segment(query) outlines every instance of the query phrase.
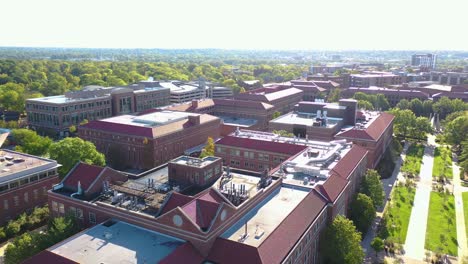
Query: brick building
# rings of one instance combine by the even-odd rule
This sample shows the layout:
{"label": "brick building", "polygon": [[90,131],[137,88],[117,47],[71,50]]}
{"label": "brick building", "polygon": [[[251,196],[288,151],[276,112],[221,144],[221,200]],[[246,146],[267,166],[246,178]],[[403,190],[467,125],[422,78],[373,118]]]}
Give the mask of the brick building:
{"label": "brick building", "polygon": [[344,98],[352,98],[356,92],[361,92],[367,94],[383,94],[387,99],[389,103],[392,107],[396,106],[400,100],[404,99],[409,100],[415,99],[419,99],[422,101],[428,100],[431,97],[427,93],[419,90],[413,89],[404,88],[400,89],[392,89],[372,86],[365,88],[351,87],[347,89],[341,90],[341,96]]}
{"label": "brick building", "polygon": [[356,144],[361,146],[369,151],[368,156],[367,154],[368,159],[367,163],[369,168],[375,168],[382,157],[385,151],[391,143],[393,134],[393,124],[394,116],[384,112],[379,113],[377,112],[364,112],[358,116],[356,125],[351,128],[347,128],[334,136],[338,139],[345,139]]}
{"label": "brick building", "polygon": [[167,105],[169,104],[170,90],[162,87],[156,82],[148,80],[124,87],[114,87],[86,86],[83,90],[68,92],[64,95],[30,99],[26,99],[26,109],[29,127],[39,132],[61,137],[68,135],[70,126],[74,125],[77,126],[85,119],[89,121],[96,120],[119,115],[143,111],[152,108]]}
{"label": "brick building", "polygon": [[200,186],[206,186],[213,183],[213,181],[217,179],[221,176],[222,172],[222,159],[217,157],[207,157],[203,158],[203,159],[185,156],[181,156],[177,158],[172,160],[168,164],[168,172],[169,181],[176,184]]}
{"label": "brick building", "polygon": [[[218,180],[210,187],[200,192],[190,195],[184,192],[162,191],[157,183],[164,173],[157,173],[159,178],[124,179],[105,175],[104,168],[98,169],[87,166],[81,169],[82,164],[77,165],[61,183],[49,192],[49,204],[54,217],[72,211],[83,226],[94,226],[50,248],[29,260],[48,259],[64,259],[80,263],[105,261],[111,263],[126,261],[132,263],[147,261],[154,263],[203,263],[207,261],[217,263],[318,263],[318,245],[321,232],[332,219],[340,214],[346,214],[348,205],[365,171],[367,150],[344,142],[312,142],[302,151],[290,157],[281,165],[269,172],[258,173],[237,171],[233,169],[226,169]],[[80,181],[81,193],[73,195],[76,189],[70,190],[66,187],[77,185]],[[121,252],[118,257],[110,252]]]}
{"label": "brick building", "polygon": [[294,105],[301,101],[304,93],[302,90],[295,88],[289,88],[285,89],[279,88],[259,88],[257,89],[248,91],[248,92],[237,94],[234,98],[238,100],[249,101],[261,102],[269,104],[274,107],[274,111],[278,111],[284,113],[291,111],[293,109]]}
{"label": "brick building", "polygon": [[220,119],[212,115],[169,111],[161,111],[137,116],[125,115],[99,120],[92,121],[79,127],[78,130],[78,136],[83,139],[93,142],[98,150],[106,155],[113,167],[146,169],[155,167],[183,154],[185,150],[205,143],[209,136],[215,139],[219,137]]}
{"label": "brick building", "polygon": [[57,170],[59,166],[56,161],[38,157],[5,149],[0,150],[0,163],[1,167],[0,176],[0,224],[4,224],[10,220],[14,219],[22,213],[30,211],[37,206],[44,206],[47,202],[47,191],[55,184],[59,182]]}
{"label": "brick building", "polygon": [[355,124],[357,108],[357,101],[350,99],[341,99],[338,104],[334,104],[319,102],[301,102],[297,104],[293,112],[288,113],[270,121],[269,126],[269,131],[279,130],[283,130],[293,134],[299,137],[320,140],[332,140],[335,134],[339,132],[344,126],[351,126]]}
{"label": "brick building", "polygon": [[372,72],[365,72],[361,74],[350,74],[350,87],[368,87],[372,86],[385,87],[392,85],[395,85],[403,83],[403,77],[398,75],[393,74],[388,72],[376,72],[370,71]]}

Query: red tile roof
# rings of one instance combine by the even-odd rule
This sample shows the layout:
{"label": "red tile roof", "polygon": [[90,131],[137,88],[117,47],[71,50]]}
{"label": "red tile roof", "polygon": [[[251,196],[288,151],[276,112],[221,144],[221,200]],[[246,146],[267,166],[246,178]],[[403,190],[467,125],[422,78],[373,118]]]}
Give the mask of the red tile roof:
{"label": "red tile roof", "polygon": [[216,145],[221,145],[249,149],[279,153],[283,154],[292,155],[296,154],[302,151],[308,147],[302,145],[298,145],[286,143],[274,142],[270,141],[258,140],[246,138],[242,138],[231,136],[227,136],[216,142]]}
{"label": "red tile roof", "polygon": [[78,182],[80,182],[82,190],[87,190],[98,176],[101,174],[104,168],[99,166],[91,165],[81,162],[79,162],[69,173],[62,182],[65,186],[77,190]]}
{"label": "red tile roof", "polygon": [[290,250],[305,231],[314,221],[320,213],[326,206],[326,201],[313,189],[300,203],[272,232],[258,247],[248,245],[238,242],[222,238],[217,238],[206,260],[213,261],[217,263],[253,263],[280,263],[286,257]]}
{"label": "red tile roof", "polygon": [[201,228],[206,229],[210,227],[212,221],[216,215],[217,212],[220,205],[219,203],[210,202],[205,200],[195,199],[182,207],[182,209],[187,215],[189,217]]}
{"label": "red tile roof", "polygon": [[296,243],[306,230],[316,219],[319,216],[321,211],[326,207],[326,201],[313,189],[300,203],[261,244],[259,248],[262,263],[279,263],[286,257],[290,250]]}
{"label": "red tile roof", "polygon": [[62,264],[78,264],[78,262],[76,262],[67,258],[63,257],[52,252],[47,250],[44,250],[22,262],[22,264],[41,264],[45,263]]}
{"label": "red tile roof", "polygon": [[164,204],[160,214],[162,214],[161,215],[166,213],[177,207],[181,207],[186,204],[193,200],[194,198],[176,192],[172,192],[169,198],[165,204]]}
{"label": "red tile roof", "polygon": [[207,258],[207,260],[212,261],[216,263],[229,264],[235,264],[242,263],[253,264],[262,263],[258,250],[255,247],[234,241],[218,237],[215,241]]}
{"label": "red tile roof", "polygon": [[218,203],[225,202],[225,201],[221,195],[222,194],[220,194],[212,188],[209,188],[208,191],[205,192],[198,196],[197,199],[213,202]]}
{"label": "red tile roof", "polygon": [[176,263],[191,264],[198,264],[202,263],[204,259],[197,251],[189,241],[178,247],[170,254],[160,261],[159,264],[172,264]]}
{"label": "red tile roof", "polygon": [[393,122],[394,116],[388,113],[382,112],[364,129],[353,128],[346,131],[340,133],[335,136],[341,138],[357,139],[370,140],[377,141],[380,137],[386,130],[389,125]]}
{"label": "red tile roof", "polygon": [[363,158],[364,160],[368,151],[364,148],[355,144],[353,146],[344,157],[342,157],[332,170],[332,171],[336,173],[340,176],[345,179],[348,179],[351,173],[358,165]]}
{"label": "red tile roof", "polygon": [[335,173],[332,173],[329,177],[325,182],[324,184],[318,186],[317,188],[320,193],[327,198],[329,202],[334,203],[340,194],[345,188],[348,183],[347,180],[339,176]]}

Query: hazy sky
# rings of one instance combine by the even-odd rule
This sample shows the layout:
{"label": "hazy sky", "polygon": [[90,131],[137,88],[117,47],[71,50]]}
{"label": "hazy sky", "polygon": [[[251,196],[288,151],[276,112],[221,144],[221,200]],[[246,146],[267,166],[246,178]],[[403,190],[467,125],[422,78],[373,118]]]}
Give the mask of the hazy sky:
{"label": "hazy sky", "polygon": [[468,50],[468,0],[283,0],[130,0],[126,1],[116,0],[0,0],[0,46],[80,47],[125,48],[199,48],[254,49],[385,49]]}

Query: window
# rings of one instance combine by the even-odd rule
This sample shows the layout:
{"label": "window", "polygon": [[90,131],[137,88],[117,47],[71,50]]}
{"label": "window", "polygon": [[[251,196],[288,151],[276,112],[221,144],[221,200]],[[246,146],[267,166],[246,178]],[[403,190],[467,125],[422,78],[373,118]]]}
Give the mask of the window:
{"label": "window", "polygon": [[34,200],[37,200],[39,197],[39,193],[37,189],[35,189],[34,188],[33,193]]}
{"label": "window", "polygon": [[77,216],[77,212],[75,207],[69,207],[69,211],[72,216],[75,217]]}
{"label": "window", "polygon": [[29,202],[29,196],[28,192],[25,192],[24,195],[24,202],[27,203]]}
{"label": "window", "polygon": [[46,173],[42,173],[39,175],[39,179],[43,179],[47,177],[47,174]]}
{"label": "window", "polygon": [[64,204],[63,203],[59,203],[59,213],[64,214],[65,212]]}
{"label": "window", "polygon": [[57,202],[53,201],[52,202],[52,210],[56,212],[58,212],[58,206]]}
{"label": "window", "polygon": [[30,177],[30,182],[33,182],[38,180],[38,176],[36,175]]}
{"label": "window", "polygon": [[92,224],[96,224],[96,217],[95,213],[91,212],[89,212],[89,223]]}
{"label": "window", "polygon": [[10,189],[17,188],[18,186],[18,182],[12,182],[8,185],[10,185]]}
{"label": "window", "polygon": [[79,208],[77,208],[76,213],[76,217],[79,219],[83,219],[83,210]]}
{"label": "window", "polygon": [[44,186],[42,188],[42,194],[45,195],[47,194],[47,188],[48,187]]}
{"label": "window", "polygon": [[4,185],[1,185],[0,188],[0,192],[1,192],[5,191],[9,189],[8,184]]}
{"label": "window", "polygon": [[19,206],[19,197],[18,196],[14,196],[14,206]]}
{"label": "window", "polygon": [[26,179],[22,179],[21,178],[20,183],[21,186],[29,183],[29,178],[24,178]]}
{"label": "window", "polygon": [[7,210],[9,209],[9,205],[8,200],[5,199],[4,202],[4,209]]}

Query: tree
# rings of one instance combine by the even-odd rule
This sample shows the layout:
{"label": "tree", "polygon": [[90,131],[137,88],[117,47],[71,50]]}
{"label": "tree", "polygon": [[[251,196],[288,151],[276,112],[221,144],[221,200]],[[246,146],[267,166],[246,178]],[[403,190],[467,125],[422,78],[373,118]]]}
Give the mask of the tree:
{"label": "tree", "polygon": [[273,133],[281,136],[288,137],[294,137],[294,134],[286,131],[287,130],[273,130]]}
{"label": "tree", "polygon": [[379,237],[375,237],[371,243],[371,247],[375,250],[376,254],[377,257],[378,252],[382,251],[384,248],[384,244],[383,240]]}
{"label": "tree", "polygon": [[49,148],[52,143],[51,138],[39,136],[36,132],[28,129],[12,129],[12,137],[16,144],[15,150],[20,152],[27,153],[32,155],[43,156],[47,154]]}
{"label": "tree", "polygon": [[461,99],[455,99],[451,100],[447,97],[444,96],[435,103],[433,104],[433,108],[434,112],[439,114],[441,119],[445,119],[445,117],[449,114],[454,112],[468,110],[468,104],[463,102]]}
{"label": "tree", "polygon": [[407,99],[403,99],[401,100],[397,103],[396,108],[403,110],[410,109],[411,109],[411,104]]}
{"label": "tree", "polygon": [[373,203],[372,199],[368,196],[359,192],[353,200],[350,205],[349,213],[349,217],[353,222],[357,229],[359,231],[364,234],[366,233],[368,229],[371,225],[374,219],[376,214],[376,210]]}
{"label": "tree", "polygon": [[213,138],[212,137],[208,137],[207,142],[205,147],[202,151],[200,155],[200,158],[203,158],[209,156],[214,156],[215,149],[214,142]]}
{"label": "tree", "polygon": [[395,116],[394,123],[394,131],[396,135],[399,135],[404,137],[425,138],[426,134],[431,132],[432,130],[429,120],[425,117],[417,117],[412,111],[408,109],[402,110],[398,108],[394,108],[388,112]]}
{"label": "tree", "polygon": [[384,190],[383,189],[383,185],[380,179],[380,176],[377,171],[373,170],[367,170],[367,171],[362,180],[361,187],[361,192],[366,195],[370,197],[373,203],[375,208],[382,205],[385,198]]}
{"label": "tree", "polygon": [[424,111],[423,107],[423,103],[417,98],[412,100],[411,99],[410,105],[411,103],[411,110],[416,114],[414,115],[419,116],[423,115],[423,111]]}
{"label": "tree", "polygon": [[275,119],[281,116],[281,112],[277,111],[275,111],[272,116],[272,119]]}
{"label": "tree", "polygon": [[332,89],[328,95],[327,97],[327,101],[330,102],[337,102],[341,97],[341,89]]}
{"label": "tree", "polygon": [[423,103],[423,114],[428,117],[429,117],[432,112],[433,114],[433,101],[431,100],[425,100]]}
{"label": "tree", "polygon": [[362,264],[365,255],[360,244],[361,238],[361,234],[356,229],[351,220],[347,219],[340,215],[335,218],[330,226],[327,227],[321,239],[320,246],[324,263],[337,264]]}
{"label": "tree", "polygon": [[58,142],[54,143],[50,146],[50,157],[55,160],[63,166],[59,168],[60,177],[64,177],[77,162],[81,161],[85,163],[90,164],[101,166],[105,166],[105,158],[103,154],[97,151],[93,143],[83,140],[79,138],[66,138]]}
{"label": "tree", "polygon": [[448,143],[458,146],[462,143],[461,142],[467,139],[468,129],[468,115],[464,115],[456,118],[454,120],[447,124],[445,131],[445,137]]}

